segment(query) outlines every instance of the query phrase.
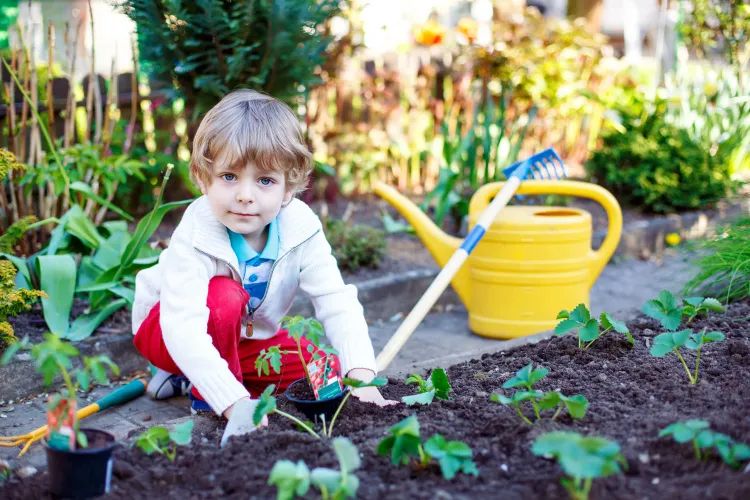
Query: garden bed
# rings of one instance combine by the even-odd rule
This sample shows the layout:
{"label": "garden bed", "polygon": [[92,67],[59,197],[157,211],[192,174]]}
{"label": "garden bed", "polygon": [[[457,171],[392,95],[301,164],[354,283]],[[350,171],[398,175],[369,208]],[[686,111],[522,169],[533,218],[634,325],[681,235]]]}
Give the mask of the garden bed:
{"label": "garden bed", "polygon": [[[747,464],[735,471],[714,456],[697,462],[690,447],[658,436],[659,430],[678,420],[703,417],[714,429],[742,442],[750,442],[750,421],[746,416],[750,397],[750,300],[731,305],[727,313],[693,321],[691,328],[724,331],[727,341],[706,346],[701,361],[701,381],[692,387],[676,357],[653,358],[648,352],[653,337],[660,331],[656,322],[643,316],[628,324],[637,341],[633,349],[619,336],[608,334],[586,351],[578,350],[575,336],[551,339],[453,366],[448,371],[455,391],[450,401],[438,401],[427,407],[382,408],[352,401],[343,412],[333,434],[348,436],[360,450],[363,465],[356,473],[360,480],[358,498],[496,498],[501,491],[504,498],[565,498],[567,494],[560,484],[561,470],[555,462],[534,456],[529,449],[535,437],[550,430],[571,430],[617,440],[628,463],[624,474],[594,481],[591,498],[750,498],[750,474]],[[159,456],[144,456],[140,450],[122,447],[117,450],[111,496],[121,498],[149,497],[190,498],[224,497],[237,498],[272,498],[276,490],[265,483],[273,463],[278,459],[303,460],[311,467],[337,467],[336,457],[328,445],[294,429],[287,420],[274,415],[270,428],[233,440],[225,450],[217,449],[221,428],[194,432],[192,448],[180,448],[174,464]],[[448,439],[462,439],[472,447],[479,477],[459,475],[452,481],[444,480],[435,464],[426,468],[396,467],[373,451],[390,426],[412,414],[418,415],[423,440],[438,431]],[[565,394],[584,394],[591,403],[584,419],[574,422],[565,414],[556,421],[542,420],[531,427],[521,422],[512,409],[490,402],[487,397],[528,362],[547,367],[550,374],[538,384],[541,390],[559,389]],[[44,473],[25,479],[12,478],[0,494],[4,498],[38,498],[46,495],[47,478]],[[393,399],[414,391],[395,379],[382,391]],[[281,409],[295,411],[280,398]]]}

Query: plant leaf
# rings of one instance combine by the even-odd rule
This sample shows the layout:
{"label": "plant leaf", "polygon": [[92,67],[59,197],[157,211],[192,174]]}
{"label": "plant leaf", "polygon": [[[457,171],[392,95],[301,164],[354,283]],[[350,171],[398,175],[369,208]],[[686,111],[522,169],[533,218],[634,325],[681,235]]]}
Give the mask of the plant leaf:
{"label": "plant leaf", "polygon": [[434,389],[423,393],[419,393],[414,395],[404,396],[401,399],[402,402],[410,406],[412,406],[416,404],[427,405],[431,404],[435,396],[436,392]]}
{"label": "plant leaf", "polygon": [[452,389],[446,371],[442,368],[436,368],[431,373],[430,378],[435,392],[435,396],[440,399],[447,400],[449,399],[449,394]]}
{"label": "plant leaf", "polygon": [[38,274],[40,278],[40,288],[48,295],[41,298],[43,314],[46,323],[51,332],[63,337],[69,332],[69,319],[72,307],[76,280],[76,264],[72,255],[64,254],[62,255],[42,255],[37,258]]}
{"label": "plant leaf", "polygon": [[263,418],[263,417],[273,412],[276,408],[276,398],[272,396],[275,389],[275,385],[271,384],[264,390],[254,411],[253,416],[253,422],[255,426],[259,426]]}
{"label": "plant leaf", "polygon": [[175,426],[169,433],[169,437],[175,444],[183,446],[190,444],[192,436],[192,432],[194,425],[194,420],[189,420]]}
{"label": "plant leaf", "polygon": [[342,437],[338,437],[334,439],[332,444],[340,465],[342,471],[351,472],[358,469],[361,465],[361,460],[357,448],[348,438]]}
{"label": "plant leaf", "polygon": [[579,339],[584,342],[590,342],[599,338],[600,333],[599,328],[599,324],[596,319],[591,319],[586,322],[584,326],[579,329]]}

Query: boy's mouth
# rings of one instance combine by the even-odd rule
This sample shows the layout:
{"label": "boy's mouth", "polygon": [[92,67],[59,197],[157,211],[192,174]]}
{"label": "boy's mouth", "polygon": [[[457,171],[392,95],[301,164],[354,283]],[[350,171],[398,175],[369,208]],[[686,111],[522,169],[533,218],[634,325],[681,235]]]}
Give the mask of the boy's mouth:
{"label": "boy's mouth", "polygon": [[249,214],[245,213],[229,212],[232,214],[237,216],[246,217],[253,217],[258,215],[256,214]]}

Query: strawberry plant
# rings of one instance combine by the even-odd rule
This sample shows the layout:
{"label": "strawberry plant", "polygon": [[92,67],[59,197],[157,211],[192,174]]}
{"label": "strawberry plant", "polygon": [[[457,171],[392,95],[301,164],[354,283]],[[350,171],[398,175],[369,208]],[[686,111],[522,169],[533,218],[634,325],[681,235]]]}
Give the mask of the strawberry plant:
{"label": "strawberry plant", "polygon": [[541,419],[541,411],[555,409],[552,420],[558,417],[564,407],[573,419],[580,419],[585,416],[588,406],[588,402],[584,395],[565,396],[558,391],[552,391],[544,392],[534,389],[533,385],[548,375],[548,369],[544,367],[533,368],[533,364],[529,363],[518,371],[514,377],[506,381],[502,387],[506,389],[518,387],[525,389],[517,391],[510,397],[494,392],[490,397],[491,401],[512,407],[523,421],[532,426],[533,422],[522,413],[521,405],[527,401],[532,407],[536,420]]}
{"label": "strawberry plant", "polygon": [[305,462],[300,460],[296,464],[288,460],[280,460],[275,463],[268,478],[268,484],[277,485],[277,500],[287,500],[297,497],[306,495],[311,484],[318,488],[323,499],[337,500],[347,498],[354,497],[359,486],[359,479],[352,473],[362,465],[357,448],[347,438],[339,437],[333,440],[332,445],[339,462],[340,470],[318,467],[310,471]]}
{"label": "strawberry plant", "polygon": [[560,336],[577,329],[578,337],[578,347],[584,350],[588,349],[595,341],[599,339],[609,331],[613,330],[624,335],[630,346],[634,345],[634,339],[625,323],[619,321],[612,318],[610,314],[606,312],[601,313],[598,319],[592,316],[585,304],[580,304],[571,311],[563,310],[558,313],[557,318],[561,320],[555,328],[555,335]]}
{"label": "strawberry plant", "polygon": [[[654,338],[654,343],[650,350],[650,354],[656,357],[662,357],[672,352],[676,355],[685,370],[691,385],[695,385],[698,381],[699,375],[699,367],[702,347],[707,343],[714,342],[723,341],[725,337],[723,333],[716,331],[706,332],[705,329],[699,333],[695,333],[690,328],[675,332],[665,332],[658,335]],[[683,347],[692,350],[696,351],[695,363],[692,372],[689,368],[683,355],[680,351]]]}
{"label": "strawberry plant", "polygon": [[165,455],[170,462],[174,461],[176,456],[177,446],[184,446],[190,444],[194,422],[190,420],[174,427],[174,429],[170,430],[162,426],[153,426],[137,436],[134,445],[146,454],[149,455],[156,453]]}
{"label": "strawberry plant", "polygon": [[709,312],[724,312],[725,309],[721,303],[714,298],[694,297],[686,297],[682,299],[682,305],[678,306],[676,297],[667,290],[663,290],[658,294],[657,298],[647,301],[642,308],[642,312],[648,316],[659,321],[666,330],[676,331],[685,319],[685,325],[687,325],[700,314],[704,314],[708,315]]}
{"label": "strawberry plant", "polygon": [[378,454],[390,457],[394,465],[408,465],[414,458],[419,466],[426,467],[433,459],[438,462],[443,477],[449,480],[453,479],[458,472],[477,476],[479,472],[472,458],[473,453],[471,449],[466,443],[459,441],[446,441],[444,437],[437,433],[423,443],[421,439],[419,423],[415,415],[411,415],[389,428],[389,435],[379,442],[377,449]]}
{"label": "strawberry plant", "polygon": [[593,480],[620,473],[627,463],[624,457],[620,452],[620,446],[615,442],[597,436],[583,436],[577,433],[557,431],[543,434],[537,437],[532,446],[532,451],[535,455],[556,459],[567,476],[561,480],[563,486],[574,500],[584,500],[588,499]]}
{"label": "strawberry plant", "polygon": [[[253,419],[255,426],[259,425],[264,416],[274,413],[278,414],[293,421],[299,428],[319,439],[322,437],[313,429],[313,424],[309,422],[304,422],[296,417],[277,408],[276,399],[273,395],[275,389],[275,385],[271,384],[264,390],[254,411]],[[382,387],[388,382],[384,377],[376,377],[369,382],[364,382],[359,380],[348,378],[344,378],[343,382],[347,386],[351,388],[342,399],[337,408],[327,428],[324,419],[322,423],[323,427],[322,432],[324,436],[331,437],[334,425],[342,409],[348,400],[352,393],[352,389],[367,387]]]}
{"label": "strawberry plant", "polygon": [[730,436],[711,430],[708,421],[700,419],[692,419],[673,423],[659,432],[659,437],[671,436],[679,444],[691,442],[696,459],[701,460],[704,456],[701,451],[713,448],[727,465],[737,469],[743,461],[750,460],[750,448],[747,444],[735,442]]}
{"label": "strawberry plant", "polygon": [[435,368],[431,373],[428,379],[423,378],[417,374],[412,374],[404,381],[408,384],[416,384],[418,388],[418,394],[408,396],[404,396],[400,399],[408,405],[420,404],[429,406],[435,397],[444,400],[449,400],[449,394],[452,389],[447,374],[443,368]]}

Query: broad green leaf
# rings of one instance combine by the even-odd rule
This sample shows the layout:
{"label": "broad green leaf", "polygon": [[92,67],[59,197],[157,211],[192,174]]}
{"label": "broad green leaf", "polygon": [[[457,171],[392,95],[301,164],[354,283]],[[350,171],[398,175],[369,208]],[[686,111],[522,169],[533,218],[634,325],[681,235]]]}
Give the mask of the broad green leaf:
{"label": "broad green leaf", "polygon": [[589,311],[585,304],[581,303],[572,310],[569,318],[581,324],[587,323],[591,318],[590,312]]}
{"label": "broad green leaf", "polygon": [[313,469],[310,475],[310,479],[311,483],[320,489],[324,488],[331,494],[338,489],[341,478],[341,472],[328,468],[317,467],[317,468]]}
{"label": "broad green leaf", "polygon": [[189,420],[177,425],[169,432],[169,436],[172,441],[176,444],[182,446],[190,444],[192,436],[192,432],[194,424],[194,420]]}
{"label": "broad green leaf", "polygon": [[548,410],[552,409],[556,407],[560,404],[561,400],[561,394],[556,391],[548,391],[543,395],[539,401],[539,405],[540,409],[544,410]]}
{"label": "broad green leaf", "polygon": [[579,327],[580,325],[578,322],[572,319],[565,319],[557,324],[555,328],[555,335],[562,335]]}
{"label": "broad green leaf", "polygon": [[603,312],[600,316],[600,321],[605,329],[611,328],[620,333],[624,334],[629,333],[629,330],[624,322],[616,320],[610,316],[607,312]]}
{"label": "broad green leaf", "polygon": [[642,309],[643,313],[657,320],[668,330],[676,330],[680,325],[682,317],[682,309],[677,306],[673,295],[667,291],[661,291],[657,299],[653,299],[646,302]]}
{"label": "broad green leaf", "polygon": [[561,310],[558,314],[556,318],[557,319],[568,319],[570,316],[570,312],[567,310]]}
{"label": "broad green leaf", "polygon": [[119,299],[112,302],[102,309],[85,314],[79,315],[73,322],[68,332],[64,337],[72,341],[79,341],[89,337],[95,331],[97,327],[115,312],[127,305],[126,299]]}
{"label": "broad green leaf", "polygon": [[562,401],[565,405],[572,418],[576,419],[580,419],[584,417],[588,409],[589,403],[586,397],[580,394],[568,397],[566,396],[561,396]]}
{"label": "broad green leaf", "polygon": [[708,428],[710,424],[706,421],[701,419],[693,419],[685,421],[676,422],[666,427],[659,432],[659,437],[670,436],[670,435],[679,443],[684,443],[690,441],[696,437],[700,431]]}
{"label": "broad green leaf", "polygon": [[288,460],[279,460],[273,466],[268,479],[268,484],[276,485],[278,491],[277,496],[277,500],[290,500],[296,496],[303,496],[308,492],[310,484],[310,473],[306,464],[301,460],[295,464]]}
{"label": "broad green leaf", "polygon": [[275,389],[275,385],[271,384],[264,390],[254,411],[253,416],[253,422],[256,426],[260,425],[263,417],[273,412],[276,408],[276,398],[272,396]]}
{"label": "broad green leaf", "polygon": [[683,297],[683,302],[688,304],[694,307],[695,308],[699,307],[702,302],[704,301],[704,297]]}
{"label": "broad green leaf", "polygon": [[128,221],[134,221],[133,217],[123,210],[102,197],[93,192],[90,186],[83,182],[79,181],[76,181],[70,184],[70,190],[85,194],[89,198],[95,201],[99,204],[107,208],[113,212],[119,215]]}
{"label": "broad green leaf", "polygon": [[578,333],[580,341],[586,342],[590,342],[597,339],[600,333],[599,328],[599,324],[596,319],[591,319],[586,322],[584,326],[580,328]]}
{"label": "broad green leaf", "polygon": [[69,319],[73,302],[76,279],[76,264],[72,255],[42,255],[37,259],[38,273],[40,280],[40,287],[48,296],[41,299],[43,314],[46,323],[51,332],[64,336],[68,333],[69,325]]}
{"label": "broad green leaf", "polygon": [[99,234],[94,224],[78,205],[73,205],[69,210],[65,223],[65,230],[69,233],[77,238],[90,249],[95,250],[104,242],[104,238]]}
{"label": "broad green leaf", "polygon": [[347,377],[344,377],[343,382],[344,384],[353,388],[376,387],[384,387],[387,383],[387,378],[380,376],[373,378],[370,382],[365,382],[360,380]]}
{"label": "broad green leaf", "polygon": [[708,310],[714,312],[724,312],[725,309],[721,302],[714,298],[705,298],[702,302],[701,306],[705,307]]}
{"label": "broad green leaf", "polygon": [[505,405],[509,405],[513,402],[512,399],[506,396],[498,393],[494,393],[490,395],[490,401],[498,403]]}
{"label": "broad green leaf", "polygon": [[89,373],[85,370],[79,370],[76,374],[77,383],[81,390],[88,391],[90,384],[90,378]]}
{"label": "broad green leaf", "polygon": [[549,372],[548,368],[540,366],[530,372],[528,378],[528,383],[532,386],[545,377],[546,377]]}
{"label": "broad green leaf", "polygon": [[338,437],[333,440],[332,445],[337,457],[342,471],[351,472],[357,470],[361,465],[361,460],[357,449],[348,438],[342,437]]}
{"label": "broad green leaf", "polygon": [[423,393],[401,397],[401,401],[407,405],[412,406],[416,404],[427,405],[431,404],[434,398],[436,393],[434,389]]}
{"label": "broad green leaf", "polygon": [[439,399],[448,400],[451,387],[446,371],[442,368],[435,368],[431,373],[430,378],[435,391],[435,396],[439,398]]}

